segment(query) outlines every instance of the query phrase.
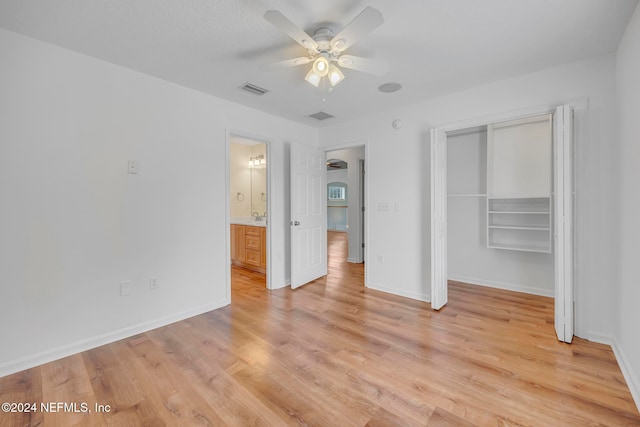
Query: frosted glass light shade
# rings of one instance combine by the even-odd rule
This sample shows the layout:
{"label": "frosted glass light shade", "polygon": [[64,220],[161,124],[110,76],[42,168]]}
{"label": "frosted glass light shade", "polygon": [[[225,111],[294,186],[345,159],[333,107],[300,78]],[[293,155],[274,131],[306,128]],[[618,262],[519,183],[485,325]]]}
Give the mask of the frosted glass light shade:
{"label": "frosted glass light shade", "polygon": [[335,86],[341,82],[344,78],[345,76],[337,66],[333,64],[332,63],[329,67],[329,69],[328,78],[331,85],[331,86]]}
{"label": "frosted glass light shade", "polygon": [[315,73],[314,68],[312,68],[307,74],[305,78],[305,80],[311,84],[317,88],[319,84],[322,77],[319,75]]}

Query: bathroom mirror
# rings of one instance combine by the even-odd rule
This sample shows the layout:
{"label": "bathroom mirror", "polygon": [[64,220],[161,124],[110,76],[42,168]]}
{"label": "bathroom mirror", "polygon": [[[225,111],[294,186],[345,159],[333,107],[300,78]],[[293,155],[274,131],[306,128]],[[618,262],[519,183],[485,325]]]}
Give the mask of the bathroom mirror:
{"label": "bathroom mirror", "polygon": [[230,186],[231,202],[230,211],[232,220],[247,220],[257,216],[261,219],[267,215],[267,169],[266,144],[245,138],[233,137],[230,146],[229,158],[230,162]]}
{"label": "bathroom mirror", "polygon": [[267,193],[266,178],[266,166],[263,167],[251,168],[251,211],[253,216],[256,211],[261,216],[266,216],[267,206],[267,198],[266,191]]}

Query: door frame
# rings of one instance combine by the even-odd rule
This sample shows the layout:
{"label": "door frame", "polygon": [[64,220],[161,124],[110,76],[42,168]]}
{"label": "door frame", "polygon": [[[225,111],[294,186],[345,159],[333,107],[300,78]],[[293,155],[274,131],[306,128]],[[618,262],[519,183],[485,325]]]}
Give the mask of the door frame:
{"label": "door frame", "polygon": [[[589,242],[584,236],[588,236],[589,218],[587,201],[583,198],[575,195],[586,194],[585,190],[588,185],[588,163],[589,155],[588,132],[588,111],[589,107],[588,98],[580,97],[574,99],[486,115],[458,121],[444,123],[431,128],[443,130],[445,133],[468,128],[486,125],[490,123],[513,120],[544,114],[554,114],[557,106],[568,105],[574,112],[574,125],[573,140],[578,141],[573,148],[573,230],[573,252],[574,314],[573,328],[575,336],[587,338],[589,333],[586,325],[588,301],[586,287],[581,285],[588,277],[588,270]],[[430,235],[429,240],[434,238]]]}
{"label": "door frame", "polygon": [[[364,184],[364,191],[361,195],[360,199],[363,204],[361,208],[364,208],[364,215],[358,215],[358,224],[356,225],[358,230],[358,244],[361,250],[359,253],[362,257],[357,262],[364,262],[364,286],[368,287],[367,281],[369,276],[369,263],[365,262],[369,257],[369,229],[368,225],[370,221],[369,215],[370,211],[367,205],[369,201],[369,180],[371,164],[370,166],[369,140],[365,138],[337,144],[322,148],[326,154],[331,151],[353,148],[364,147],[365,154],[363,158],[356,158],[358,172],[360,172],[360,161],[364,159],[365,165],[365,170],[364,179],[360,182]],[[362,251],[362,243],[366,244]],[[364,218],[364,224],[362,224],[361,218]]]}
{"label": "door frame", "polygon": [[225,138],[225,243],[226,283],[227,301],[231,301],[231,253],[230,248],[231,244],[230,227],[230,148],[232,136],[254,140],[258,143],[262,143],[266,145],[266,149],[267,165],[266,163],[267,199],[266,242],[265,246],[267,253],[265,279],[266,277],[266,289],[272,289],[272,256],[271,243],[272,203],[272,172],[271,144],[270,140],[263,136],[244,131],[227,128]]}

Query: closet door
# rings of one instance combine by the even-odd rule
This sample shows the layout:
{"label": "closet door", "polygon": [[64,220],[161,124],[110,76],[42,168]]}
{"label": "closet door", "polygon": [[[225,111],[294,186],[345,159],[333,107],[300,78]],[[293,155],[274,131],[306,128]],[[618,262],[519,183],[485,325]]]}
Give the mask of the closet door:
{"label": "closet door", "polygon": [[558,340],[571,343],[573,335],[574,318],[573,261],[573,151],[573,130],[572,109],[568,106],[561,106],[556,109],[553,119],[554,135],[554,192],[553,196],[554,212],[554,244],[555,266],[555,327]]}
{"label": "closet door", "polygon": [[437,129],[431,129],[431,136],[431,235],[431,308],[438,310],[446,304],[448,299],[447,272],[447,214],[446,155],[446,135],[444,131]]}

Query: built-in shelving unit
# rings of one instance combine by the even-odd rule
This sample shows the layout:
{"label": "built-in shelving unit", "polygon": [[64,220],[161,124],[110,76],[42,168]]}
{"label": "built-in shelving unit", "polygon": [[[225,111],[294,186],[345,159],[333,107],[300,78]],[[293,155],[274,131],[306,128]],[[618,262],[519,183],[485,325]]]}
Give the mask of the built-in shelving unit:
{"label": "built-in shelving unit", "polygon": [[489,248],[548,253],[551,253],[551,213],[549,196],[538,198],[488,198],[487,203],[487,244]]}
{"label": "built-in shelving unit", "polygon": [[551,253],[552,243],[551,176],[551,115],[545,115],[489,125],[487,132],[487,248],[546,253]]}
{"label": "built-in shelving unit", "polygon": [[448,194],[447,197],[450,198],[481,198],[486,197],[486,194]]}

